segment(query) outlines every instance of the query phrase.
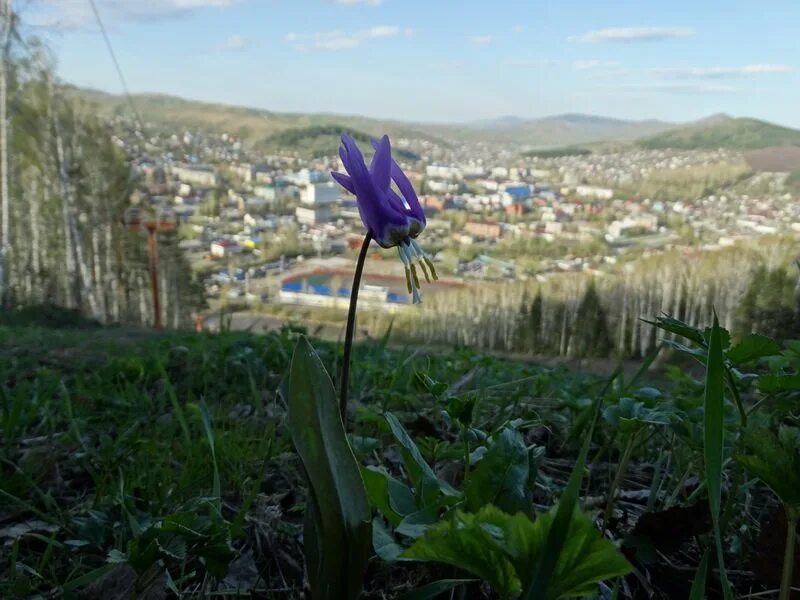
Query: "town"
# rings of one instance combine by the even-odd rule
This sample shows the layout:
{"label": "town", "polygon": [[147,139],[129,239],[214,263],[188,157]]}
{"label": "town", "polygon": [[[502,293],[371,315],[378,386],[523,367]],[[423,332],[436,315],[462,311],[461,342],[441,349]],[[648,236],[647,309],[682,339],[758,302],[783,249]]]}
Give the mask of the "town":
{"label": "town", "polygon": [[[652,150],[630,147],[581,151],[515,153],[509,146],[450,144],[401,137],[392,141],[419,194],[429,221],[423,241],[443,277],[427,290],[434,294],[477,281],[538,278],[571,271],[594,271],[680,246],[709,249],[731,245],[738,239],[800,229],[800,209],[786,183],[788,173],[751,169],[744,154],[730,150]],[[195,131],[165,132],[153,126],[133,126],[130,119],[116,118],[114,142],[126,151],[138,176],[138,190],[131,202],[178,226],[179,244],[203,284],[209,307],[248,311],[296,305],[340,309],[347,305],[354,256],[364,237],[355,198],[332,181],[329,171],[343,169],[335,153],[306,159],[294,153],[266,154],[247,148],[235,135]],[[370,307],[390,312],[404,310],[410,302],[399,260],[373,262],[365,275],[363,302]],[[375,247],[375,257],[386,258],[390,255]]]}

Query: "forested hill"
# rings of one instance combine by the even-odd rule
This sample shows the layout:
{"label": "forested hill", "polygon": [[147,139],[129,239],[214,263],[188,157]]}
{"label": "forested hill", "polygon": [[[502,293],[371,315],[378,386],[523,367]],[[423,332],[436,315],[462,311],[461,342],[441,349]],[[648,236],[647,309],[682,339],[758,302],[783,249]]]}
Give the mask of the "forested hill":
{"label": "forested hill", "polygon": [[638,145],[650,149],[664,149],[668,148],[686,150],[725,148],[735,150],[752,150],[780,146],[800,146],[800,131],[755,119],[723,117],[668,131],[640,140]]}

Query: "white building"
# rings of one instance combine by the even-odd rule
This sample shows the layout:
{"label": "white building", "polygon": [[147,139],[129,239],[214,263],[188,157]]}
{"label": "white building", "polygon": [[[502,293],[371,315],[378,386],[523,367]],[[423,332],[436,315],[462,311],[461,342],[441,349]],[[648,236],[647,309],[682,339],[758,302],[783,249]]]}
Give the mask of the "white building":
{"label": "white building", "polygon": [[217,176],[213,167],[206,165],[174,165],[172,168],[172,174],[182,182],[205,187],[212,187],[216,185],[217,180]]}
{"label": "white building", "polygon": [[301,192],[301,203],[314,206],[320,206],[330,204],[339,200],[340,196],[340,191],[338,186],[331,182],[326,183],[316,183],[308,184]]}
{"label": "white building", "polygon": [[430,165],[426,167],[426,175],[429,177],[450,180],[460,180],[463,178],[463,174],[460,168],[441,165]]}
{"label": "white building", "polygon": [[609,200],[613,198],[614,194],[613,189],[584,185],[580,185],[576,187],[576,195],[583,197],[595,198],[603,200]]}
{"label": "white building", "polygon": [[304,225],[316,225],[330,221],[332,217],[332,214],[330,210],[326,208],[313,208],[298,206],[295,211],[295,216],[298,223]]}

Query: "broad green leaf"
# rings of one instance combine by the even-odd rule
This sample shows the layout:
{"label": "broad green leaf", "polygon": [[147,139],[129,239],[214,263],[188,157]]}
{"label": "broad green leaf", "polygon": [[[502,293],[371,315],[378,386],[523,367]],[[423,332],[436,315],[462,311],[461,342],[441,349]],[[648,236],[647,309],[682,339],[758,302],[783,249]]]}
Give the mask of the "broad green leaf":
{"label": "broad green leaf", "polygon": [[436,501],[440,493],[453,497],[459,497],[460,493],[449,485],[439,479],[423,457],[416,444],[396,417],[390,413],[386,413],[385,418],[395,438],[400,445],[404,464],[420,498],[423,505],[429,505]]}
{"label": "broad green leaf", "polygon": [[781,375],[777,374],[767,374],[758,378],[757,384],[760,391],[766,394],[771,394],[788,391],[795,391],[800,390],[800,375],[794,374]]}
{"label": "broad green leaf", "polygon": [[531,513],[531,495],[529,483],[530,470],[530,456],[519,431],[511,428],[505,428],[494,438],[485,455],[470,473],[464,488],[466,499],[466,507],[470,512],[475,512],[487,504],[491,504],[510,514],[518,512]]}
{"label": "broad green leaf", "polygon": [[638,402],[634,399],[629,397],[623,397],[615,404],[607,406],[603,411],[603,417],[611,426],[625,433],[632,433],[647,425],[668,425],[670,421],[669,417],[664,411],[657,408],[648,408],[644,402]]}
{"label": "broad green leaf", "polygon": [[755,334],[749,334],[727,352],[727,358],[734,363],[739,364],[747,363],[764,357],[776,355],[780,353],[780,348],[774,340],[766,336]]}
{"label": "broad green leaf", "polygon": [[[369,502],[375,508],[394,525],[398,525],[402,520],[405,515],[397,512],[392,505],[389,487],[391,482],[399,486],[403,486],[403,484],[395,480],[381,467],[368,466],[361,469],[361,472]],[[410,489],[407,493],[411,494]]]}
{"label": "broad green leaf", "polygon": [[451,516],[432,527],[408,549],[403,554],[404,558],[444,563],[464,570],[483,579],[502,596],[510,596],[520,592],[520,581],[499,542],[502,542],[502,527],[511,517],[492,507],[485,507],[479,514],[475,515],[455,510]]}
{"label": "broad green leaf", "polygon": [[387,562],[393,562],[399,560],[405,548],[396,542],[394,538],[384,525],[382,520],[378,517],[373,519],[372,528],[372,539],[373,547],[377,556]]}
{"label": "broad green leaf", "polygon": [[[452,517],[434,526],[408,550],[404,553],[405,557],[446,563],[465,570],[484,579],[501,595],[517,593],[522,579],[526,579],[547,551],[548,539],[555,520],[555,513],[540,514],[534,522],[522,512],[511,516],[492,506],[486,506],[474,514],[455,511]],[[593,592],[600,581],[623,575],[631,571],[631,567],[611,542],[604,540],[588,518],[576,510],[569,524],[564,545],[554,566],[553,576],[541,595],[534,597],[540,600],[554,600],[558,598],[580,596]]]}
{"label": "broad green leaf", "polygon": [[442,579],[428,584],[401,596],[399,600],[432,600],[444,593],[452,590],[460,586],[476,582],[476,579]]}
{"label": "broad green leaf", "polygon": [[430,527],[438,523],[439,519],[440,507],[435,505],[425,507],[414,513],[407,515],[396,528],[396,533],[413,538],[417,538],[425,534]]}
{"label": "broad green leaf", "polygon": [[789,428],[782,428],[778,436],[766,429],[750,430],[743,436],[746,452],[734,455],[734,459],[765,483],[776,494],[783,504],[795,510],[800,510],[800,445],[797,438]]}
{"label": "broad green leaf", "polygon": [[[630,573],[632,567],[611,542],[605,540],[595,528],[591,520],[576,509],[572,516],[563,547],[554,568],[552,577],[542,596],[534,596],[548,600],[566,597],[582,596],[594,592],[599,582]],[[504,526],[505,549],[516,571],[521,577],[532,571],[546,550],[547,539],[555,519],[556,511],[541,514],[532,522],[522,514],[515,515]]]}
{"label": "broad green leaf", "polygon": [[288,424],[295,447],[302,461],[308,481],[310,496],[307,502],[306,533],[306,554],[309,579],[315,600],[344,600],[357,598],[361,590],[371,544],[371,512],[358,465],[346,438],[333,385],[318,356],[306,338],[301,336],[296,345],[289,372],[288,393]]}
{"label": "broad green leaf", "polygon": [[714,323],[710,333],[704,404],[704,444],[705,478],[714,530],[718,564],[725,600],[733,599],[725,570],[721,526],[721,491],[723,472],[724,448],[724,429],[725,407],[724,399],[725,379],[725,367],[723,354],[721,330],[715,315]]}

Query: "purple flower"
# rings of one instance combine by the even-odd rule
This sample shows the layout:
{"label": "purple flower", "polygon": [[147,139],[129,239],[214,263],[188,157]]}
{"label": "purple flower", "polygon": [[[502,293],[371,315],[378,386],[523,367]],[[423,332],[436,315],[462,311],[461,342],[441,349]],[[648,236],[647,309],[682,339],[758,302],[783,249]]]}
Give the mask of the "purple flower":
{"label": "purple flower", "polygon": [[[361,152],[351,136],[343,134],[339,154],[347,174],[332,172],[333,178],[347,190],[355,195],[360,215],[365,226],[379,245],[385,248],[397,247],[401,260],[405,267],[407,286],[416,304],[420,301],[419,286],[416,265],[420,266],[427,281],[438,278],[431,260],[415,240],[427,225],[424,213],[411,183],[391,155],[390,139],[385,135],[379,140],[373,140],[372,144],[375,149],[375,153],[368,169]],[[392,181],[396,185],[399,195],[392,187]]]}

